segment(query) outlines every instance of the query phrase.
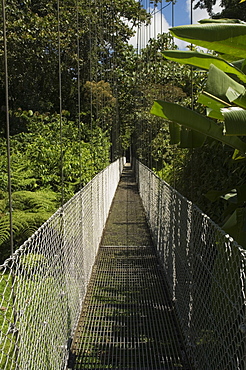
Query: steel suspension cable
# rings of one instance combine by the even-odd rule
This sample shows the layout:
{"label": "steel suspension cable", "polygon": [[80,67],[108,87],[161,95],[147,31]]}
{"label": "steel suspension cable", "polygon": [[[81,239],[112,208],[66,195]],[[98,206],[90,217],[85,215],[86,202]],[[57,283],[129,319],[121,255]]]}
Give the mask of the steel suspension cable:
{"label": "steel suspension cable", "polygon": [[[93,66],[92,61],[93,63],[93,55],[92,50],[93,46],[92,33],[92,27],[91,18],[90,16],[89,25],[89,71],[90,91],[90,140],[89,138],[90,146],[90,155],[91,159],[90,172],[90,176],[92,180],[94,174],[93,161],[94,157],[92,151],[92,139],[93,119],[93,86],[92,88],[93,81],[92,70]],[[91,13],[92,11],[92,7],[90,2],[89,8]]]}
{"label": "steel suspension cable", "polygon": [[[134,123],[135,127],[134,128],[137,133],[138,128],[139,129],[140,135],[139,134],[140,140],[140,144],[137,143],[137,139],[134,140],[134,147],[135,145],[134,152],[135,158],[136,158],[141,161],[142,161],[142,149],[143,145],[142,126],[142,120],[140,120],[140,126],[139,124],[139,120],[136,120],[135,118]],[[141,37],[140,26],[139,17],[138,20],[136,34],[136,46],[137,62],[139,58],[140,52]],[[136,63],[136,75],[138,79],[138,67],[139,63]],[[141,0],[139,0],[139,7],[141,4]]]}
{"label": "steel suspension cable", "polygon": [[82,140],[81,125],[81,90],[80,92],[81,87],[80,64],[80,37],[79,16],[79,7],[78,0],[76,0],[76,18],[77,38],[77,93],[78,113],[78,136],[79,144],[78,142],[79,152],[79,173],[80,181],[79,179],[80,185],[80,190],[82,187],[82,152],[81,154],[82,149],[81,140]]}
{"label": "steel suspension cable", "polygon": [[[146,37],[145,34],[147,31],[147,26],[144,33],[143,28],[140,22],[139,21],[138,28],[138,46],[137,51],[138,57],[142,58],[142,52],[143,42],[143,38]],[[140,148],[139,152],[141,155],[141,156],[140,160],[144,161],[144,150],[143,148],[145,147],[144,143],[144,139],[143,120],[141,116],[140,117],[140,126],[141,136]],[[137,76],[139,72],[138,63],[136,64],[137,70]],[[142,0],[139,0],[140,7],[142,1],[144,2],[144,0],[141,1]],[[146,6],[147,8],[147,3]],[[141,74],[141,69],[140,72]],[[138,77],[140,77],[139,75]]]}
{"label": "steel suspension cable", "polygon": [[64,162],[63,147],[63,128],[62,101],[62,82],[61,61],[61,45],[60,24],[60,2],[61,1],[57,0],[57,18],[58,26],[57,24],[58,38],[58,68],[59,88],[59,118],[60,126],[59,124],[60,138],[60,167],[61,187],[61,205],[63,209],[64,201],[64,177],[63,166]]}
{"label": "steel suspension cable", "polygon": [[[156,24],[156,12],[153,14],[154,18],[154,37],[156,43],[158,37],[157,33]],[[157,69],[155,66],[154,83],[157,89]],[[151,153],[153,149],[153,135],[152,124],[151,127],[151,138],[152,136],[151,145]],[[154,55],[154,64],[156,67],[157,63],[157,48]],[[157,127],[155,124],[154,129],[154,137],[158,136],[157,135]],[[157,168],[157,157],[155,160],[155,168]],[[153,171],[153,163],[152,161],[151,168]],[[157,9],[157,4],[154,4],[156,9]],[[151,154],[151,160],[153,156]],[[155,49],[156,47],[158,45],[155,45]]]}
{"label": "steel suspension cable", "polygon": [[[154,9],[152,13],[150,14],[153,15],[154,15],[160,12],[161,12],[162,15],[162,10],[168,7],[171,3],[170,1],[167,5],[163,6],[162,4],[162,0],[161,1],[161,8],[156,10]],[[162,20],[161,21],[162,23]]]}
{"label": "steel suspension cable", "polygon": [[[164,147],[162,144],[161,157],[161,176],[163,180],[164,178]],[[163,9],[164,9],[172,3],[169,2],[167,6],[163,6],[163,4],[162,0],[161,1],[161,10],[160,8],[161,14],[161,34],[163,34]],[[161,99],[164,99],[164,87],[162,82],[161,87]],[[161,128],[162,124],[159,126],[159,130]]]}
{"label": "steel suspension cable", "polygon": [[5,80],[5,91],[6,97],[5,95],[6,113],[6,125],[7,147],[7,161],[8,183],[8,188],[9,216],[10,230],[9,228],[10,236],[10,244],[11,256],[13,256],[14,249],[13,234],[13,217],[12,200],[12,196],[11,173],[11,157],[10,134],[10,129],[9,106],[9,89],[8,68],[7,45],[7,40],[6,19],[5,4],[5,0],[2,0],[2,8],[3,26],[3,30],[4,52],[4,58]]}
{"label": "steel suspension cable", "polygon": [[[193,75],[194,71],[193,66],[190,66],[191,74],[190,79],[191,77],[191,109],[194,110],[194,92]],[[191,199],[193,199],[193,168],[194,154],[194,150],[195,149],[191,148]],[[192,26],[193,22],[193,0],[189,0],[191,1],[190,7],[191,5],[190,10],[191,15],[190,18],[190,23]],[[191,51],[193,48],[193,44],[191,44]]]}
{"label": "steel suspension cable", "polygon": [[[193,80],[193,66],[191,66],[191,107],[193,111],[194,107],[194,93],[193,89],[194,91]],[[193,0],[189,0],[191,1],[191,6],[190,11],[191,15],[190,22],[191,26],[193,23]],[[191,44],[191,51],[193,48],[193,44]]]}
{"label": "steel suspension cable", "polygon": [[[176,145],[177,144],[172,144],[174,145],[173,150],[173,156],[174,154],[173,163],[173,187],[176,188],[176,160],[178,149]],[[175,0],[172,0],[172,11],[171,15],[172,19],[172,27],[174,27],[175,23],[175,19],[174,10]],[[174,96],[174,82],[172,78],[172,96]],[[174,67],[174,63],[173,65],[173,78],[175,74]],[[173,39],[173,49],[174,47],[174,37]]]}
{"label": "steel suspension cable", "polygon": [[111,129],[112,135],[112,156],[111,160],[113,161],[117,158],[119,158],[119,131],[118,108],[118,92],[117,85],[116,70],[118,54],[117,49],[115,46],[118,39],[118,30],[116,26],[115,28],[115,22],[116,14],[115,7],[113,8],[112,21],[112,28],[113,26],[112,33],[112,68],[109,81],[110,83],[112,93],[112,97],[115,98],[115,106],[113,107],[112,120],[112,125]]}

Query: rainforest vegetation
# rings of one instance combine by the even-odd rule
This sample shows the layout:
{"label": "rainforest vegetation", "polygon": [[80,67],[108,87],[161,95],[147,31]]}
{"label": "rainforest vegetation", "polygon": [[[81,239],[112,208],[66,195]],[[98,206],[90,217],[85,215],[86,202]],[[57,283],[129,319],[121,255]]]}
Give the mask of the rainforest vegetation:
{"label": "rainforest vegetation", "polygon": [[[228,192],[244,185],[246,172],[243,160],[236,161],[232,159],[234,148],[224,142],[197,135],[190,140],[190,130],[183,127],[181,137],[168,118],[162,118],[149,113],[154,100],[159,99],[195,110],[201,114],[205,113],[204,102],[198,99],[207,78],[207,71],[200,68],[191,68],[189,63],[178,63],[163,52],[176,48],[171,33],[164,33],[151,41],[139,51],[128,43],[137,25],[150,23],[150,16],[136,0],[95,1],[79,0],[62,0],[58,12],[56,0],[6,0],[6,18],[11,158],[11,173],[14,243],[16,248],[63,203],[113,160],[129,151],[170,183],[212,217],[217,222],[222,225],[229,213],[223,214],[227,208],[225,200],[220,198],[211,204],[211,190],[222,191],[221,196],[228,198]],[[1,44],[0,51],[1,66],[0,75],[0,178],[0,258],[2,262],[9,254],[9,220],[8,183],[6,149],[6,98],[3,42]],[[212,16],[212,2],[196,1],[193,6],[206,6]],[[234,1],[235,9],[239,6],[244,10],[236,17],[244,17],[245,4]],[[1,24],[0,37],[3,41],[3,25]],[[225,10],[233,2],[224,2]]]}

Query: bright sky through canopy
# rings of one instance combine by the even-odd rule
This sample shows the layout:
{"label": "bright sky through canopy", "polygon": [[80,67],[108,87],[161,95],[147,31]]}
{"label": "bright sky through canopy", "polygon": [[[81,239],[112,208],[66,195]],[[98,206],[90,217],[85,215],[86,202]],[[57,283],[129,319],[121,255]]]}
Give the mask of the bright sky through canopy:
{"label": "bright sky through canopy", "polygon": [[[169,3],[163,2],[158,4],[158,8],[154,8],[153,3],[149,8],[149,1],[143,0],[142,3],[145,8],[153,15],[151,25],[147,28],[143,26],[140,32],[146,35],[140,39],[141,48],[145,46],[149,38],[154,38],[160,33],[168,32],[168,29],[173,26],[185,25],[191,23],[191,0],[177,0],[175,5],[173,6],[171,2]],[[196,23],[200,20],[209,17],[206,9],[197,9],[192,11],[192,15],[193,23]],[[187,44],[188,43],[177,39],[175,41],[179,48],[180,49],[185,49]],[[218,5],[221,1],[217,0],[217,4],[213,8],[214,14],[221,11],[220,5]],[[137,34],[130,41],[130,43],[137,47]],[[174,23],[172,25],[172,18]],[[161,7],[163,8],[161,12]]]}

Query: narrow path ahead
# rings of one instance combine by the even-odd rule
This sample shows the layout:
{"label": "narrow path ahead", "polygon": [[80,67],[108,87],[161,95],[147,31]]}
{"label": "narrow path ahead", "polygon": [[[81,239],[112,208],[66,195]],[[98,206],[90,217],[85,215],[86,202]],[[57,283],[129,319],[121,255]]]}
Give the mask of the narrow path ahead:
{"label": "narrow path ahead", "polygon": [[72,346],[73,369],[163,369],[167,370],[176,369],[190,370],[185,353],[180,334],[177,327],[173,305],[170,299],[164,275],[154,250],[144,212],[132,169],[126,165],[114,199],[94,267],[86,298]]}

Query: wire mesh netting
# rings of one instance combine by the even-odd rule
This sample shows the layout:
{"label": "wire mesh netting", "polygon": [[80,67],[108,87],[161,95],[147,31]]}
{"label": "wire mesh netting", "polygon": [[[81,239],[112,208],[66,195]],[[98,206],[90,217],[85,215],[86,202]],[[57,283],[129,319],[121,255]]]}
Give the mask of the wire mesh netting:
{"label": "wire mesh netting", "polygon": [[0,370],[6,370],[53,370],[64,369],[68,357],[69,343],[76,326],[99,244],[110,207],[123,168],[124,158],[112,164],[99,174],[37,230],[34,235],[23,244],[0,268],[1,272],[0,279]]}
{"label": "wire mesh netting", "polygon": [[246,370],[246,291],[245,282],[246,260],[246,252],[195,206],[139,162],[136,162],[136,170],[140,193],[157,250],[164,269],[186,343],[186,347],[189,357],[193,363],[194,368],[201,370]]}
{"label": "wire mesh netting", "polygon": [[[126,180],[115,199],[119,211],[108,220],[108,227],[104,233],[97,259],[97,252],[103,229],[122,169],[123,161],[117,161],[98,175],[55,214],[1,266],[0,295],[1,299],[0,312],[0,369],[9,370],[63,369],[66,365],[71,338],[76,342],[74,354],[83,353],[78,358],[76,369],[93,368],[126,368],[171,369],[178,368],[189,369],[189,360],[197,370],[244,370],[246,366],[245,275],[246,252],[195,206],[137,161],[137,176],[140,192],[156,249],[156,256],[145,222],[135,187]],[[91,309],[89,316],[85,316],[84,308],[79,321],[83,300]],[[84,342],[77,340],[79,331],[84,333]],[[142,236],[146,245],[138,245]]]}
{"label": "wire mesh netting", "polygon": [[69,367],[74,370],[87,369],[156,369],[173,370],[179,368],[186,370],[190,369],[186,355],[181,334],[177,322],[174,307],[163,272],[153,246],[141,200],[139,196],[136,183],[131,169],[129,166],[124,169],[110,212],[105,228],[101,246],[98,253],[79,322],[73,342]]}

